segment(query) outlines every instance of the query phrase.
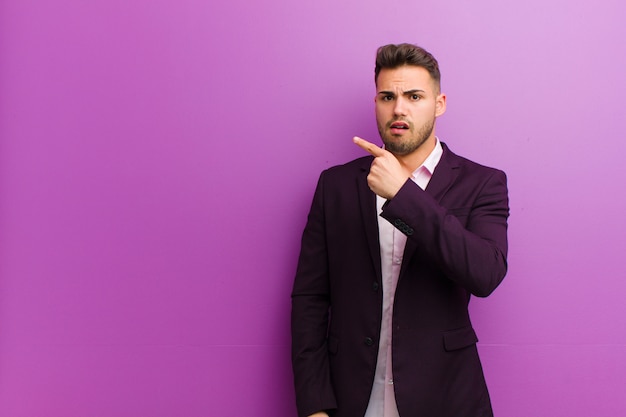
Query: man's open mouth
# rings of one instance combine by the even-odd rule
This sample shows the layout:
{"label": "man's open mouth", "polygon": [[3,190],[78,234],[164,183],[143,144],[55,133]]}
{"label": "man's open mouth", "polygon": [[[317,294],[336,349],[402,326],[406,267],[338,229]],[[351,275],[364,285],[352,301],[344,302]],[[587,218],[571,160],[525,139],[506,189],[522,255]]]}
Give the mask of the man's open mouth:
{"label": "man's open mouth", "polygon": [[409,129],[409,127],[408,123],[400,121],[396,121],[398,122],[393,122],[390,126],[391,129]]}

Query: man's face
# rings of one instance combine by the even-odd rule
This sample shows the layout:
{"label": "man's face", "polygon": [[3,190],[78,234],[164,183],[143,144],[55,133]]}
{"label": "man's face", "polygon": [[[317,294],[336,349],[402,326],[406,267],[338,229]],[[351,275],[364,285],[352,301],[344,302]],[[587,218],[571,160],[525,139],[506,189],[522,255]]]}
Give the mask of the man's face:
{"label": "man's face", "polygon": [[377,93],[375,99],[376,116],[379,133],[387,150],[396,155],[401,156],[407,155],[418,149],[421,145],[428,141],[434,142],[434,127],[436,118],[445,112],[445,95],[439,93],[438,89],[427,70],[421,67],[406,65],[391,69],[382,69],[378,75],[377,84]]}

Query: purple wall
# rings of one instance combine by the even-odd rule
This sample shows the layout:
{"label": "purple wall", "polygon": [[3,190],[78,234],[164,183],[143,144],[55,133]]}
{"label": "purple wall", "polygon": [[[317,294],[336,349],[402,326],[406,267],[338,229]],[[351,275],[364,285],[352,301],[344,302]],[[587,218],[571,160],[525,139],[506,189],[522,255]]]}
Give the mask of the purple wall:
{"label": "purple wall", "polygon": [[485,0],[469,2],[339,1],[296,2],[289,0],[215,2],[192,0],[139,0],[59,1],[5,0],[0,3],[0,415],[13,417],[236,416],[259,414],[285,417],[295,415],[289,360],[289,296],[302,228],[319,171],[362,154],[350,141],[353,134],[377,141],[373,109],[373,57],[377,45],[408,40],[424,45],[440,59],[449,111],[439,120],[438,134],[456,152],[508,172],[512,212],[510,220],[510,271],[502,286],[487,300],[473,300],[472,311],[496,414],[501,417],[558,416],[577,417],[626,415],[626,336],[625,193],[625,4],[622,0],[578,1],[532,0],[515,3]]}

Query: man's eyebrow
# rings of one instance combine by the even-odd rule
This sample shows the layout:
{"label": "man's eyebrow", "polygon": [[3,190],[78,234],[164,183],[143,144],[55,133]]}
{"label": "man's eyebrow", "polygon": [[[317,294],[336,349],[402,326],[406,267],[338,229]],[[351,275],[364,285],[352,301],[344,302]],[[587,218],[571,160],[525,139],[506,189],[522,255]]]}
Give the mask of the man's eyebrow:
{"label": "man's eyebrow", "polygon": [[[409,95],[417,93],[425,93],[425,90],[417,89],[410,89],[412,90],[403,91],[402,94],[405,95]],[[376,94],[389,95],[395,95],[395,92],[391,91],[386,91],[382,90],[384,91],[380,91]]]}
{"label": "man's eyebrow", "polygon": [[404,95],[409,95],[420,92],[423,93],[425,93],[425,91],[420,89],[411,89],[413,90],[408,90],[403,92]]}

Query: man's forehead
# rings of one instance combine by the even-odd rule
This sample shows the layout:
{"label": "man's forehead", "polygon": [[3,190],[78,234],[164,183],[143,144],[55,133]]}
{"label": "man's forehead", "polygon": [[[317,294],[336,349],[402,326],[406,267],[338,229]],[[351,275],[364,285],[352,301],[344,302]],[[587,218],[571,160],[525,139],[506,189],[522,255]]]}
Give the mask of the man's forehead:
{"label": "man's forehead", "polygon": [[427,70],[421,67],[405,65],[395,68],[385,68],[380,71],[376,85],[377,91],[382,91],[407,92],[415,90],[424,91],[432,91],[434,86],[434,82]]}

